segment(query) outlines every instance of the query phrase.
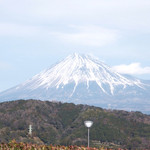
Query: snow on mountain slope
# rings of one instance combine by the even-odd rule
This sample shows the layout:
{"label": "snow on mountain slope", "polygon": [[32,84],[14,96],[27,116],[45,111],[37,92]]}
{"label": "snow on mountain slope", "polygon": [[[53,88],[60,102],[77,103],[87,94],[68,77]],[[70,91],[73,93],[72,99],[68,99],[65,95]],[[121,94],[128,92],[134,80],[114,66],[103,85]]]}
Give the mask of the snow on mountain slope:
{"label": "snow on mountain slope", "polygon": [[80,82],[86,82],[87,86],[87,89],[89,86],[89,81],[95,81],[103,92],[107,93],[107,91],[103,88],[103,84],[108,84],[110,88],[111,94],[113,94],[114,89],[116,85],[121,85],[125,88],[128,85],[132,86],[135,85],[142,88],[142,84],[139,79],[130,80],[115,72],[114,72],[107,66],[101,62],[87,55],[79,56],[81,55],[76,54],[68,56],[64,61],[63,59],[63,61],[52,68],[46,70],[35,76],[30,80],[23,84],[22,86],[28,86],[26,87],[32,90],[40,87],[48,89],[50,87],[54,87],[58,88],[61,86],[63,89],[63,86],[69,83],[74,82],[75,82],[74,91],[77,86]]}
{"label": "snow on mountain slope", "polygon": [[30,99],[28,98],[54,100],[54,99],[62,101],[82,103],[97,105],[102,106],[104,105],[105,107],[110,104],[119,105],[117,101],[122,101],[126,106],[126,101],[130,99],[138,100],[143,98],[147,99],[147,95],[149,95],[149,84],[147,84],[138,79],[134,78],[129,78],[119,74],[119,73],[115,72],[110,68],[106,65],[98,60],[88,55],[73,54],[54,66],[48,69],[43,71],[24,83],[17,86],[1,93],[0,94],[0,101],[10,100],[15,99]]}

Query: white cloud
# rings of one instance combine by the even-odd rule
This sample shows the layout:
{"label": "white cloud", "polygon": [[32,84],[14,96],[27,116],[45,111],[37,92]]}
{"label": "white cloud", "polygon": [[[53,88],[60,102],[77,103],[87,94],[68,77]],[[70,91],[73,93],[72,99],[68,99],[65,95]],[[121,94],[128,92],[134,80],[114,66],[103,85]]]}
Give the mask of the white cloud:
{"label": "white cloud", "polygon": [[120,0],[84,0],[80,1],[74,0],[54,0],[56,1],[48,0],[28,0],[24,1],[16,0],[11,1],[9,0],[0,1],[0,8],[1,12],[0,16],[1,20],[4,19],[4,20],[9,18],[10,20],[21,21],[29,22],[29,23],[33,22],[47,23],[51,23],[55,24],[56,23],[65,24],[74,23],[72,24],[78,23],[78,24],[82,23],[92,24],[93,22],[96,24],[100,24],[104,25],[111,26],[121,29],[126,29],[139,30],[150,31],[150,21],[149,17],[150,9],[150,0],[136,0],[124,0],[126,1]]}
{"label": "white cloud", "polygon": [[[52,25],[57,30],[62,30],[61,32],[59,31],[58,35],[61,39],[68,40],[68,42],[76,43],[84,45],[88,45],[101,46],[115,41],[117,36],[116,31],[112,30],[111,28],[119,30],[123,34],[129,34],[134,31],[137,33],[143,32],[150,33],[150,21],[149,17],[150,11],[150,1],[148,0],[131,0],[122,1],[118,0],[84,0],[80,1],[74,0],[54,0],[56,1],[48,0],[43,1],[39,0],[29,0],[23,1],[15,0],[11,1],[9,0],[0,1],[0,11],[1,9],[0,18],[0,35],[6,36],[10,35],[21,36],[25,36],[38,35],[39,38],[43,31],[46,36],[45,27],[51,28]],[[97,33],[95,28],[95,30],[91,31],[80,29],[75,33],[65,33],[63,32],[69,24],[76,24],[80,26],[86,26],[91,25],[100,26]],[[2,23],[8,21],[11,23]],[[36,23],[37,27],[34,26]],[[91,26],[87,28],[92,28]],[[47,33],[52,31],[48,31]]]}
{"label": "white cloud", "polygon": [[68,43],[79,45],[92,46],[101,46],[109,44],[115,42],[119,37],[119,32],[116,30],[104,28],[96,26],[71,26],[71,27],[74,31],[70,33],[60,33],[62,32],[53,33],[55,36]]}
{"label": "white cloud", "polygon": [[0,36],[17,36],[22,37],[26,36],[37,35],[37,33],[41,32],[41,29],[39,27],[26,25],[13,23],[0,23]]}
{"label": "white cloud", "polygon": [[108,29],[103,27],[95,26],[79,26],[73,25],[65,27],[62,27],[66,30],[64,31],[59,31],[59,32],[51,29],[50,27],[36,26],[30,26],[21,24],[5,23],[0,23],[0,36],[4,36],[21,37],[28,37],[32,36],[40,38],[42,36],[46,37],[44,38],[54,37],[68,44],[69,43],[77,45],[92,46],[97,46],[97,47],[105,45],[116,42],[119,37],[119,31],[112,29]]}
{"label": "white cloud", "polygon": [[124,64],[116,66],[114,66],[111,68],[119,73],[126,74],[135,75],[150,74],[150,67],[142,67],[140,63],[132,63],[128,65],[126,65]]}

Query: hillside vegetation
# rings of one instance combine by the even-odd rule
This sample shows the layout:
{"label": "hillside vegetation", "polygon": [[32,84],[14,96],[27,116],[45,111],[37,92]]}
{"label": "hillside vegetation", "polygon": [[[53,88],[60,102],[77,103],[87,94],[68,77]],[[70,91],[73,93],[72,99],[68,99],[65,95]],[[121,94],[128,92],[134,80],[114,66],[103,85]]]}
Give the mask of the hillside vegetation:
{"label": "hillside vegetation", "polygon": [[[70,103],[51,102],[47,101],[31,100],[19,100],[15,101],[0,103],[0,143],[4,142],[8,142],[15,138],[19,142],[30,142],[38,144],[42,144],[69,145],[87,145],[87,129],[84,125],[84,120],[92,120],[94,123],[90,131],[91,146],[99,147],[103,145],[103,147],[116,147],[132,149],[150,149],[150,116],[143,114],[139,112],[130,112],[115,110],[107,110],[96,107],[84,105],[77,105]],[[31,123],[33,128],[33,132],[32,136],[28,135],[28,128]]]}

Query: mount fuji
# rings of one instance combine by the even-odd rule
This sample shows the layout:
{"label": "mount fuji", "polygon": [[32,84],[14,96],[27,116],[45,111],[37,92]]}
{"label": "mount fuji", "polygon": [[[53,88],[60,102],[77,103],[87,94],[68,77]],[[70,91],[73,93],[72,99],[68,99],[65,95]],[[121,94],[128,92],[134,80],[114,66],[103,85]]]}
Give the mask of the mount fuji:
{"label": "mount fuji", "polygon": [[150,113],[150,81],[142,80],[138,79],[134,77],[120,74],[114,71],[109,67],[102,62],[92,56],[86,55],[73,54],[69,56],[60,62],[50,68],[45,70],[23,83],[5,91],[0,93],[0,102],[6,101],[22,99],[32,99],[49,100],[67,102],[72,102],[78,104],[85,104],[97,106],[105,108],[114,109],[121,109],[131,111],[129,110],[137,111],[141,111],[146,113]]}

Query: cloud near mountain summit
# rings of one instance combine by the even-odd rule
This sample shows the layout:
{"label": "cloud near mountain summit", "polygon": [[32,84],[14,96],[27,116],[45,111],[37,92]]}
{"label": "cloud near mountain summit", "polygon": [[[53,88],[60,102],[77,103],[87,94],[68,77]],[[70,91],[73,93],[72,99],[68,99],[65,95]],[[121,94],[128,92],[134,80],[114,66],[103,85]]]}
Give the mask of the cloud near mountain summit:
{"label": "cloud near mountain summit", "polygon": [[128,65],[123,64],[115,66],[114,66],[111,68],[119,73],[124,74],[137,75],[146,74],[150,74],[150,67],[149,66],[145,67],[142,67],[140,63],[136,62],[137,63],[132,63]]}

